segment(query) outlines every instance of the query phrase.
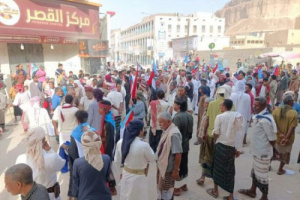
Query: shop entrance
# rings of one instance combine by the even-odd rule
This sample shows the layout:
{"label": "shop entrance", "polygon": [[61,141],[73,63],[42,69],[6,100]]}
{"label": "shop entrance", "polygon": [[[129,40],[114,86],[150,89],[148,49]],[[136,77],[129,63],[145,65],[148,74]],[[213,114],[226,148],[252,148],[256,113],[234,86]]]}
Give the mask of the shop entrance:
{"label": "shop entrance", "polygon": [[22,64],[23,65],[23,69],[28,72],[29,63],[31,64],[32,68],[37,68],[44,64],[43,48],[42,44],[18,44],[11,43],[7,44],[9,60],[11,74],[12,74],[16,71],[15,68],[18,64]]}

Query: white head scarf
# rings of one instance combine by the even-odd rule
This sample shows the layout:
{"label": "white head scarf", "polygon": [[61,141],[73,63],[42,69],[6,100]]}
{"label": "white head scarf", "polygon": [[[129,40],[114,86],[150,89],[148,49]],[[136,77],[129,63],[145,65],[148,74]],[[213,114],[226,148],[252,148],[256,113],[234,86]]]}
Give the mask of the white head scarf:
{"label": "white head scarf", "polygon": [[85,160],[96,169],[99,171],[101,171],[103,167],[103,161],[102,156],[100,150],[102,143],[101,138],[95,132],[89,131],[83,134],[81,138],[81,143],[83,147],[84,150]]}
{"label": "white head scarf", "polygon": [[43,151],[43,143],[42,141],[45,137],[45,132],[43,128],[39,127],[36,127],[28,130],[26,141],[27,139],[27,150],[26,155],[30,158],[33,163],[35,167],[37,167],[39,171],[43,171],[45,168],[45,164],[42,149]]}
{"label": "white head scarf", "polygon": [[240,80],[235,83],[235,88],[233,92],[238,94],[238,100],[245,92],[245,82]]}
{"label": "white head scarf", "polygon": [[77,84],[80,89],[81,89],[83,96],[86,96],[84,87],[83,86],[79,80],[75,80],[74,83]]}

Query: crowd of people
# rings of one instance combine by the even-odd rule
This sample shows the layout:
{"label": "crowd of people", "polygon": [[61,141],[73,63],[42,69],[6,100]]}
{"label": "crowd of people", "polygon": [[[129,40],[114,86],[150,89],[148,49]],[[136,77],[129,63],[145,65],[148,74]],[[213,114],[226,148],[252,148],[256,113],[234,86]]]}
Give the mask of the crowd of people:
{"label": "crowd of people", "polygon": [[[0,91],[0,133],[7,131],[5,124],[5,112],[7,107],[13,106],[16,123],[20,117],[27,144],[27,151],[18,157],[15,165],[6,170],[5,175],[6,189],[13,195],[21,195],[22,199],[45,199],[58,200],[62,196],[67,196],[71,199],[98,199],[109,200],[118,193],[116,189],[116,181],[120,175],[120,200],[147,200],[147,180],[149,164],[157,165],[157,199],[170,200],[188,191],[187,180],[189,172],[189,162],[190,140],[195,136],[194,145],[199,145],[200,178],[196,180],[197,185],[204,186],[206,178],[213,178],[214,186],[206,192],[215,198],[219,197],[218,186],[230,194],[223,199],[233,200],[235,181],[235,159],[243,154],[243,147],[248,141],[247,137],[248,127],[252,127],[253,131],[251,146],[253,158],[253,165],[251,173],[252,185],[250,189],[242,189],[237,191],[249,197],[256,198],[256,187],[262,192],[262,200],[268,200],[268,173],[273,159],[281,162],[276,174],[281,175],[285,174],[284,166],[289,164],[290,158],[300,114],[300,107],[298,102],[299,78],[299,71],[287,69],[284,64],[280,66],[280,76],[276,76],[273,69],[266,66],[260,68],[263,76],[243,66],[239,60],[236,72],[232,73],[229,68],[219,71],[208,69],[198,62],[196,66],[184,65],[180,67],[173,65],[155,70],[145,70],[139,67],[131,66],[126,70],[108,70],[106,75],[89,75],[80,70],[77,76],[71,71],[67,74],[60,63],[51,79],[42,65],[36,72],[26,72],[20,64],[12,76],[12,86],[8,91],[9,98]],[[68,194],[60,194],[60,186],[56,177],[59,171],[70,174]],[[58,151],[52,149],[48,142],[54,136],[59,146]],[[5,84],[1,80],[0,85],[1,90],[5,89]]]}

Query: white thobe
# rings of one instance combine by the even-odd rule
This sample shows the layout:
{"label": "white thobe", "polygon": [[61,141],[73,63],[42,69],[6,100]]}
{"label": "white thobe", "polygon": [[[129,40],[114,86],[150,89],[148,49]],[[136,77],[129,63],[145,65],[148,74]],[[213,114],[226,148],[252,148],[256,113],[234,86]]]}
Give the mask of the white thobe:
{"label": "white thobe", "polygon": [[238,112],[243,116],[244,120],[243,126],[244,130],[243,129],[243,134],[245,134],[247,129],[248,123],[251,119],[251,100],[250,95],[249,95],[245,93],[236,92],[231,94],[230,98],[233,102],[233,104],[235,107],[236,112]]}
{"label": "white thobe", "polygon": [[29,129],[37,127],[42,127],[47,134],[49,135],[48,128],[49,125],[50,127],[51,122],[50,118],[46,109],[42,108],[39,107],[39,108],[30,107],[27,111],[24,116],[24,123],[27,124]]}
{"label": "white thobe", "polygon": [[[47,151],[43,150],[43,154],[45,165],[45,170],[42,172],[37,169],[31,160],[31,159],[28,158],[26,154],[21,154],[23,155],[18,156],[16,163],[16,164],[23,163],[27,164],[28,165],[32,168],[33,174],[33,180],[37,183],[42,185],[47,188],[53,187],[54,185],[57,181],[57,172],[59,172],[65,164],[66,161],[63,159],[51,149],[51,150],[47,152]],[[49,193],[50,200],[58,200],[62,199],[60,197],[56,198],[54,197],[54,193]]]}
{"label": "white thobe", "polygon": [[195,79],[193,79],[192,82],[194,86],[194,92],[193,90],[194,96],[193,95],[192,106],[193,110],[197,115],[198,113],[198,90],[201,85],[200,81],[199,81]]}
{"label": "white thobe", "polygon": [[[121,200],[147,200],[148,194],[145,193],[148,191],[148,186],[147,177],[144,175],[138,175],[132,174],[124,170],[122,172],[120,199]],[[125,160],[124,165],[125,166],[131,169],[137,170],[141,170],[146,169],[147,165],[151,162],[155,162],[155,155],[149,144],[140,140],[137,136],[131,144],[129,152]],[[120,166],[122,158],[122,152],[121,148],[123,140],[122,138],[117,144],[115,156],[114,161]]]}

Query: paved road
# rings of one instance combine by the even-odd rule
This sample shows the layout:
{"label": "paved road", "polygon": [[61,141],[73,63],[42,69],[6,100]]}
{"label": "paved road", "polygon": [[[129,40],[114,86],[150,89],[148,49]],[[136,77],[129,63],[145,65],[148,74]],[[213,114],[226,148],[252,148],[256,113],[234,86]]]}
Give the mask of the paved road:
{"label": "paved road", "polygon": [[[298,125],[296,139],[293,148],[291,159],[291,164],[285,168],[295,171],[296,175],[286,175],[280,176],[276,175],[276,170],[279,166],[279,162],[272,162],[272,170],[270,173],[270,191],[269,200],[300,200],[300,177],[299,166],[296,161],[300,148],[300,129]],[[18,198],[10,195],[6,190],[4,184],[4,171],[15,163],[17,156],[25,152],[26,146],[23,140],[24,136],[20,123],[12,126],[8,126],[9,132],[6,132],[0,140],[0,200],[17,200]],[[201,174],[201,169],[198,163],[199,150],[199,146],[194,146],[193,143],[195,139],[190,140],[191,148],[189,155],[189,170],[188,185],[189,191],[184,193],[179,197],[175,197],[175,200],[209,200],[214,199],[207,195],[205,190],[213,186],[213,181],[208,179],[203,187],[198,186],[195,181]],[[252,158],[249,152],[249,148],[247,145],[244,149],[245,153],[241,157],[236,160],[236,178],[235,191],[242,188],[249,188],[251,183],[250,174],[252,163]],[[148,179],[149,188],[148,191],[148,200],[156,200],[156,168],[155,164],[151,164]],[[62,187],[61,190],[62,194],[61,195],[62,200],[67,200],[66,194],[68,186],[69,174],[59,174],[59,181]],[[52,148],[56,150],[58,147],[54,138],[50,138]],[[235,192],[236,198],[240,200],[250,199]],[[220,188],[220,198],[228,194]],[[248,141],[251,141],[251,128],[248,135]],[[112,200],[118,200],[120,196],[115,196]],[[7,114],[7,119],[11,118],[11,114]],[[258,200],[261,194],[262,193],[258,192]]]}

